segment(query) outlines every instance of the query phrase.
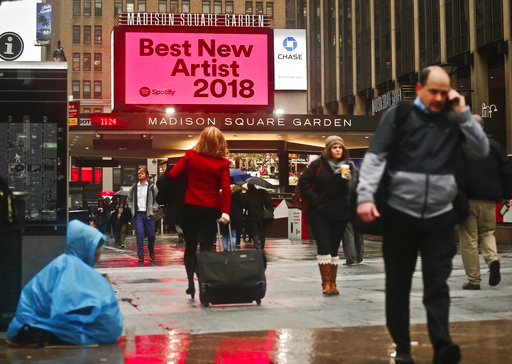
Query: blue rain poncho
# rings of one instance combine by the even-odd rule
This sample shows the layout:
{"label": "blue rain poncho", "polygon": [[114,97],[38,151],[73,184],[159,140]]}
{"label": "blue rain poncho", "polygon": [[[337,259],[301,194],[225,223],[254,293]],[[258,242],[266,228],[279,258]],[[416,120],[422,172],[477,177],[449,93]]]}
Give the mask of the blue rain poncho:
{"label": "blue rain poncho", "polygon": [[56,258],[27,283],[21,293],[15,316],[8,328],[7,339],[13,338],[25,324],[48,331],[62,340],[77,345],[107,344],[116,342],[122,331],[123,325],[123,317],[119,309],[118,302],[111,286],[103,276],[94,270],[93,265],[94,255],[98,245],[107,237],[96,229],[76,220],[69,222],[67,233],[67,241],[65,253]]}

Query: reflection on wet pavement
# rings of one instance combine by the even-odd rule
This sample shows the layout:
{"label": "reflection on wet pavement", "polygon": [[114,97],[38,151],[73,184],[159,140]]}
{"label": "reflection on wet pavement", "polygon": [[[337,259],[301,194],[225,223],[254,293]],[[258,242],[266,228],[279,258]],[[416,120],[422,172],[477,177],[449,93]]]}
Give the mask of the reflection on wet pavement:
{"label": "reflection on wet pavement", "polygon": [[[165,335],[144,335],[133,337],[121,337],[117,344],[103,346],[92,348],[15,349],[6,347],[5,340],[0,341],[0,363],[96,363],[100,362],[137,364],[154,363],[345,363],[393,363],[392,357],[394,349],[385,326],[359,327],[316,329],[286,329],[246,332],[205,334],[194,335],[171,330]],[[495,320],[497,321],[457,322],[451,324],[452,340],[460,345],[463,359],[462,363],[480,364],[499,363],[510,363],[512,356],[512,347],[509,342],[512,331],[512,320]],[[411,325],[412,354],[417,364],[432,362],[432,349],[425,324]]]}

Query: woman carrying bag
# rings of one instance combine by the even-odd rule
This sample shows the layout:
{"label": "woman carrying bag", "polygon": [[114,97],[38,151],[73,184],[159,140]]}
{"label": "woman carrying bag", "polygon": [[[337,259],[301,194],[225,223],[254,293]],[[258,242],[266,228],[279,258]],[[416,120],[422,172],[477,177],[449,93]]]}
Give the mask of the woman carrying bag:
{"label": "woman carrying bag", "polygon": [[348,197],[351,174],[348,162],[349,157],[342,138],[338,136],[329,136],[326,140],[325,149],[321,157],[312,162],[300,178],[298,184],[303,196],[309,203],[309,208],[307,214],[307,219],[317,245],[317,261],[319,265],[324,295],[339,295],[336,285],[336,281],[339,258],[338,251],[347,223],[350,219],[349,202]]}

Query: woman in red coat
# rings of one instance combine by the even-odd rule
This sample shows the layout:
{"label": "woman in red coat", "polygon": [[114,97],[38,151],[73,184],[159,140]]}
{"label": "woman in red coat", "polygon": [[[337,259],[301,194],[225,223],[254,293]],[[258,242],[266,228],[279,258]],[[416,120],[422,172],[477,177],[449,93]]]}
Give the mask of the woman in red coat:
{"label": "woman in red coat", "polygon": [[227,225],[230,219],[231,192],[229,166],[227,143],[222,133],[218,128],[211,126],[204,129],[200,136],[199,142],[181,158],[175,166],[169,172],[169,178],[176,179],[183,173],[187,172],[187,186],[185,192],[185,198],[183,230],[186,244],[184,259],[188,280],[188,288],[185,292],[193,298],[195,293],[194,278],[197,263],[196,252],[198,243],[201,251],[208,251],[213,249],[215,245],[216,225],[216,220]]}

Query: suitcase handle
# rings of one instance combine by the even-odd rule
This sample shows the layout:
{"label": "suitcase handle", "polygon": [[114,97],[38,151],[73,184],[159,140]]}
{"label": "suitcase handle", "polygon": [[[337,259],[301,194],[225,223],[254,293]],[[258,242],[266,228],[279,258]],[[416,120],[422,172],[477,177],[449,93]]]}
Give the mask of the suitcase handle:
{"label": "suitcase handle", "polygon": [[[219,247],[219,251],[224,251],[223,245],[222,242],[222,238],[220,230],[220,224],[218,220],[216,221],[217,225],[217,236],[218,236],[217,240]],[[231,250],[232,244],[232,236],[231,225],[231,221],[229,221],[227,225],[228,225],[228,235],[229,233],[228,240],[228,251]]]}

